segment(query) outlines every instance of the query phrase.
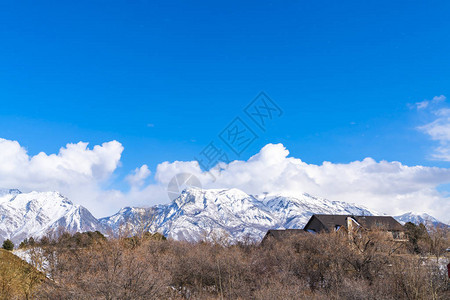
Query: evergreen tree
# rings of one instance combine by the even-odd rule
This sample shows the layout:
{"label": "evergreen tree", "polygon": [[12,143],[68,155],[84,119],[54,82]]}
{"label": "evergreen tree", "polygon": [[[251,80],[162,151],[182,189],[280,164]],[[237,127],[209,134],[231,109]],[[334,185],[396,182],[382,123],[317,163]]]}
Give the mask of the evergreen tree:
{"label": "evergreen tree", "polygon": [[413,251],[416,253],[421,253],[423,249],[421,249],[420,245],[420,241],[424,241],[428,239],[428,234],[425,226],[421,223],[418,226],[413,223],[409,222],[407,222],[404,226],[405,231],[407,235],[408,239]]}
{"label": "evergreen tree", "polygon": [[3,244],[2,248],[6,250],[11,251],[14,249],[14,245],[12,241],[8,239],[4,241]]}
{"label": "evergreen tree", "polygon": [[19,245],[19,249],[22,249],[27,247],[28,245],[28,240],[26,237]]}

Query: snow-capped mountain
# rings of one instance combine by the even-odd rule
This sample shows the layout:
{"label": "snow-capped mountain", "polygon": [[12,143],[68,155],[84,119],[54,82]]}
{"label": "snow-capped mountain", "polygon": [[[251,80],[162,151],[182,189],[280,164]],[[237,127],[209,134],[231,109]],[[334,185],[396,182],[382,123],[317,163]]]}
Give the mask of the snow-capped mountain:
{"label": "snow-capped mountain", "polygon": [[[237,189],[206,189],[189,188],[170,203],[147,208],[137,207],[125,207],[112,216],[97,220],[86,208],[76,205],[57,192],[40,192],[22,193],[17,190],[0,190],[0,242],[9,237],[15,244],[31,236],[38,238],[61,227],[69,232],[100,231],[109,235],[127,235],[140,233],[144,231],[159,232],[171,239],[193,241],[226,237],[234,241],[246,239],[260,240],[268,229],[303,228],[312,214],[336,214],[377,215],[381,214],[358,205],[324,199],[305,194],[295,196],[269,195],[249,195]],[[418,223],[430,220],[434,223],[439,221],[428,215],[417,215],[409,213],[394,218],[403,223],[410,221]]]}
{"label": "snow-capped mountain", "polygon": [[369,209],[362,206],[358,206],[344,202],[332,201],[322,198],[315,197],[308,194],[304,194],[297,197],[292,197],[274,196],[265,198],[264,203],[270,208],[272,212],[280,221],[282,227],[291,229],[298,228],[303,228],[313,214],[343,214],[366,215],[380,215],[380,213]]}
{"label": "snow-capped mountain", "polygon": [[84,207],[76,205],[60,194],[56,192],[38,192],[22,193],[18,190],[0,190],[0,241],[10,239],[16,244],[25,238],[32,237],[39,238],[51,231],[55,231],[61,227],[70,232],[85,231],[102,230],[103,228],[100,222]]}
{"label": "snow-capped mountain", "polygon": [[417,225],[421,223],[426,224],[430,223],[435,226],[440,226],[445,225],[443,226],[448,226],[448,225],[425,213],[421,214],[415,214],[411,212],[409,212],[398,216],[394,216],[395,219],[403,225],[408,222],[410,222]]}
{"label": "snow-capped mountain", "polygon": [[[236,241],[246,238],[259,239],[265,234],[268,229],[283,228],[302,228],[313,213],[332,214],[372,215],[377,213],[361,206],[318,198],[305,194],[295,197],[285,197],[277,195],[267,196],[251,196],[237,189],[212,189],[208,190],[193,188],[186,190],[170,204],[146,209],[138,208],[125,208],[111,217],[100,219],[103,224],[112,227],[116,233],[126,224],[144,224],[152,231],[157,231],[170,238],[181,240],[196,241],[225,235]],[[143,214],[147,214],[149,218],[146,224],[142,222]]]}
{"label": "snow-capped mountain", "polygon": [[125,207],[115,214],[111,216],[99,219],[100,223],[114,234],[119,235],[137,234],[140,231],[148,229],[153,223],[153,219],[155,208],[131,207]]}

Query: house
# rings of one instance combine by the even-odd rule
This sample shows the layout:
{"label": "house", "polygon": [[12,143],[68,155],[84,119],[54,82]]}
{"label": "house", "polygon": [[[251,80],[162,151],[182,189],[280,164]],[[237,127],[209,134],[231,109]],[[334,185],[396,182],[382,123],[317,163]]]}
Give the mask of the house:
{"label": "house", "polygon": [[268,230],[261,242],[261,244],[266,244],[271,240],[278,241],[291,238],[294,236],[299,236],[304,235],[307,233],[302,229],[287,229],[279,230],[281,229],[276,230],[272,229]]}
{"label": "house", "polygon": [[391,216],[364,216],[342,215],[334,215],[314,214],[305,226],[303,231],[314,233],[324,232],[343,231],[350,235],[357,231],[362,229],[369,230],[377,229],[388,233],[388,238],[398,241],[403,241],[405,238],[403,226]]}

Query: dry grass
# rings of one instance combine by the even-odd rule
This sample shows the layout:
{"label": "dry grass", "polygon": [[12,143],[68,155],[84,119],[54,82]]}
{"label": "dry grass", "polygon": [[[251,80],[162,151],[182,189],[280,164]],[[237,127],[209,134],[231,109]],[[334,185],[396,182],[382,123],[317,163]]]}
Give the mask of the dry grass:
{"label": "dry grass", "polygon": [[[84,240],[91,235],[77,236],[76,241],[68,236],[55,243],[47,243],[42,252],[49,264],[47,271],[51,279],[37,288],[34,296],[39,299],[449,299],[449,283],[445,269],[440,268],[436,260],[411,252],[407,244],[400,244],[386,240],[382,234],[373,231],[356,236],[351,240],[339,233],[297,236],[287,240],[269,242],[263,246],[248,244],[244,245],[224,246],[220,243],[191,243],[161,240],[147,236],[107,240],[102,238]],[[449,239],[444,238],[440,240],[445,245]]]}
{"label": "dry grass", "polygon": [[45,275],[38,271],[32,266],[6,250],[0,249],[0,299],[32,299],[38,288],[45,280]]}

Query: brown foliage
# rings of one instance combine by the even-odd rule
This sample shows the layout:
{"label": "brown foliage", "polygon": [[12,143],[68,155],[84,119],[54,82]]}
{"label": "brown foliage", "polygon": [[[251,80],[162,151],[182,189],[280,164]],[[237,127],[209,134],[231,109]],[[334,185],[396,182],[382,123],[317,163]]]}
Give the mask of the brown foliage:
{"label": "brown foliage", "polygon": [[45,281],[45,275],[38,271],[29,264],[23,261],[8,251],[0,249],[0,299],[31,299],[35,294],[36,289]]}
{"label": "brown foliage", "polygon": [[[443,265],[449,258],[439,251],[441,258],[420,256],[408,251],[407,245],[390,240],[381,232],[369,231],[356,234],[350,239],[345,235],[337,233],[295,236],[281,241],[270,240],[262,246],[249,243],[225,246],[221,243],[192,243],[169,241],[144,235],[131,238],[111,239],[84,239],[90,235],[79,236],[75,240],[68,236],[60,239],[60,243],[47,242],[43,254],[47,263],[48,281],[39,288],[38,298],[47,299],[281,299],[449,299],[449,282]],[[440,234],[435,240],[440,246],[448,242],[448,236]]]}
{"label": "brown foliage", "polygon": [[56,258],[57,262],[50,275],[55,284],[47,287],[41,291],[41,297],[73,299],[158,299],[164,296],[168,289],[168,273],[156,262],[157,257],[142,247],[132,249],[119,240],[114,240],[100,243],[84,249],[54,249],[57,253]]}

